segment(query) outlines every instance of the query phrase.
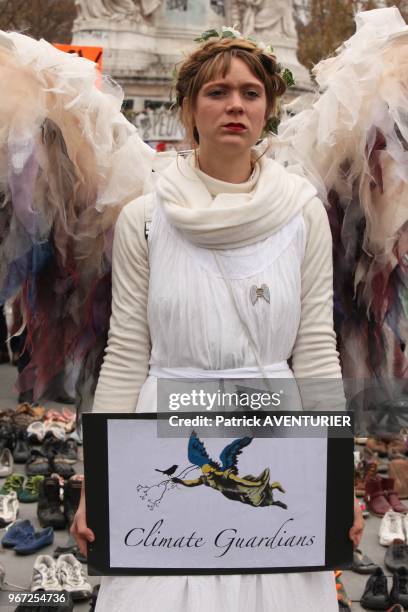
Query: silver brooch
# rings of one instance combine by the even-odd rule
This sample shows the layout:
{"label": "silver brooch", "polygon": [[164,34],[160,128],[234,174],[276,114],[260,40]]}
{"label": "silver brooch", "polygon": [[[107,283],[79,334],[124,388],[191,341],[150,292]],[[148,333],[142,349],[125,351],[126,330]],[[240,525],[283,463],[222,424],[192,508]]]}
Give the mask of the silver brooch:
{"label": "silver brooch", "polygon": [[266,284],[262,284],[261,287],[257,287],[256,285],[252,285],[250,289],[250,298],[253,305],[257,302],[258,298],[263,297],[269,304],[270,302],[270,292],[268,287]]}

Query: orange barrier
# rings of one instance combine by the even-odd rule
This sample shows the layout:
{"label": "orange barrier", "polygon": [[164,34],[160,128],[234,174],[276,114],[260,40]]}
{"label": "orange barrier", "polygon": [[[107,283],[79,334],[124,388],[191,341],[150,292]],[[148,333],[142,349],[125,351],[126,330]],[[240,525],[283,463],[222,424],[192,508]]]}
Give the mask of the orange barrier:
{"label": "orange barrier", "polygon": [[92,61],[97,64],[98,71],[102,73],[103,47],[97,47],[77,45],[73,45],[63,44],[54,43],[54,46],[60,50],[69,53],[76,54],[80,57],[83,57]]}

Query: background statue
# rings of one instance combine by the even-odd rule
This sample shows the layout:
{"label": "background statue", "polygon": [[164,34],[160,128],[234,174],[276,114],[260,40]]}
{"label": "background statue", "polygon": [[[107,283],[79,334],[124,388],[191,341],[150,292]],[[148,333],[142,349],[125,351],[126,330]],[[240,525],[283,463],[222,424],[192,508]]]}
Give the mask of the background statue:
{"label": "background statue", "polygon": [[124,20],[122,19],[138,20],[142,17],[146,17],[152,14],[161,4],[161,0],[76,0],[77,12],[78,18],[83,20],[98,19],[103,19]]}
{"label": "background statue", "polygon": [[242,24],[242,28],[244,36],[256,35],[263,31],[268,31],[269,35],[273,34],[282,35],[286,37],[297,37],[293,16],[293,0],[241,0]]}

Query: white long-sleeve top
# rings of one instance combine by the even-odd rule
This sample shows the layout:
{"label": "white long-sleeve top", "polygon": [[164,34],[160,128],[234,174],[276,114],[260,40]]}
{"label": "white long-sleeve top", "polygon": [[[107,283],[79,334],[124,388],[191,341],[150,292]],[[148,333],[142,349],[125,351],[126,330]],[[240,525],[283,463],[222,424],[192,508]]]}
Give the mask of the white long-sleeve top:
{"label": "white long-sleeve top", "polygon": [[[135,410],[140,390],[148,374],[151,345],[147,316],[149,277],[148,244],[145,235],[146,208],[151,194],[140,198],[126,206],[119,217],[115,231],[112,274],[112,312],[107,349],[97,387],[93,410],[99,412],[117,410],[130,413]],[[301,312],[300,323],[292,354],[292,368],[296,378],[340,378],[341,374],[336,346],[336,337],[333,328],[332,246],[330,229],[326,212],[322,204],[316,197],[303,207],[302,213],[306,229],[306,245],[301,270]],[[237,186],[214,179],[197,170],[197,174],[213,196],[221,191],[234,192]],[[248,182],[239,185],[240,192],[250,192],[257,179],[256,172]]]}

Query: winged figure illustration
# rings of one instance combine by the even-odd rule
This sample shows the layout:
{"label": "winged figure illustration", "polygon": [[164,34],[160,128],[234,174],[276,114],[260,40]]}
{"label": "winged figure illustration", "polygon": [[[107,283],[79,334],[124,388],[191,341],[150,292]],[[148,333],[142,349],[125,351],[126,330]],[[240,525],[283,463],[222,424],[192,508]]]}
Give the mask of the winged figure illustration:
{"label": "winged figure illustration", "polygon": [[223,449],[219,457],[220,463],[210,458],[203,443],[193,430],[190,437],[188,447],[188,458],[190,462],[200,468],[202,473],[198,478],[188,480],[176,478],[172,478],[172,482],[188,487],[193,487],[205,485],[217,490],[229,499],[257,507],[275,505],[287,510],[287,505],[279,500],[274,500],[272,492],[276,489],[282,493],[286,493],[279,481],[270,482],[270,469],[266,467],[259,476],[247,475],[241,477],[238,473],[238,457],[244,448],[252,442],[253,437],[246,437],[234,440]]}

